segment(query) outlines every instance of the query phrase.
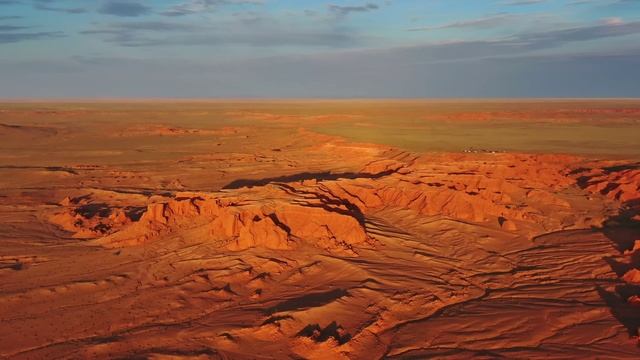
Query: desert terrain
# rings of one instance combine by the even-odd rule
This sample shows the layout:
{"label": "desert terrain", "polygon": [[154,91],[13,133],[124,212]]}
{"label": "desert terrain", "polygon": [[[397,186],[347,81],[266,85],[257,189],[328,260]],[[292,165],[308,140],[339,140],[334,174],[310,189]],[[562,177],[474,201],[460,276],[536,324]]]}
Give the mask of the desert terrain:
{"label": "desert terrain", "polygon": [[511,359],[640,358],[640,100],[290,100],[5,102],[0,104],[0,359],[340,359],[507,358]]}

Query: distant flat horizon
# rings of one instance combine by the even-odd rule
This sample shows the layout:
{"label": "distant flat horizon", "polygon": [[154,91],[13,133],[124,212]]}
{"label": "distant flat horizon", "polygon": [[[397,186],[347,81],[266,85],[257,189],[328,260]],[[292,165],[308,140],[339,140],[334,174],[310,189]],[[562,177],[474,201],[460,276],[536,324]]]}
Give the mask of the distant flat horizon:
{"label": "distant flat horizon", "polygon": [[84,98],[80,97],[70,97],[58,98],[54,97],[46,98],[0,98],[0,103],[67,103],[79,102],[80,103],[104,103],[149,102],[163,101],[174,102],[283,102],[336,102],[359,101],[390,101],[409,102],[413,101],[436,102],[472,102],[476,101],[481,102],[512,102],[563,101],[573,102],[588,101],[640,101],[640,96],[638,97],[488,97],[484,98],[480,97],[417,97],[413,98],[387,97],[358,97],[350,98],[346,97],[342,98],[318,97],[281,97],[277,98],[259,97],[222,97],[200,98],[160,97],[88,97]]}

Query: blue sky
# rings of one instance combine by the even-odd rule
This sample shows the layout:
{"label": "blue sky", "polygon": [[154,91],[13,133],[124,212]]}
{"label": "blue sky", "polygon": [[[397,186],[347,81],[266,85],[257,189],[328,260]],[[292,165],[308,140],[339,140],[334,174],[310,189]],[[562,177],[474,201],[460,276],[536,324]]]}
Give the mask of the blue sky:
{"label": "blue sky", "polygon": [[165,0],[149,1],[127,0],[0,0],[0,97],[420,97],[640,97],[640,0],[394,0],[334,1],[252,0]]}

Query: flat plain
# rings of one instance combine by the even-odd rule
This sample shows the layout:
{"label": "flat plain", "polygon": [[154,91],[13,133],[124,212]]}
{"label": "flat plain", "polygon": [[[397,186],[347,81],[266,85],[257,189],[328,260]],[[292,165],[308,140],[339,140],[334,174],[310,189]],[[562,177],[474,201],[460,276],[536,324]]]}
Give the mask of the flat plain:
{"label": "flat plain", "polygon": [[0,103],[0,357],[23,359],[60,358],[239,359],[517,358],[639,358],[638,331],[640,324],[640,100],[557,100],[176,100],[33,102]]}

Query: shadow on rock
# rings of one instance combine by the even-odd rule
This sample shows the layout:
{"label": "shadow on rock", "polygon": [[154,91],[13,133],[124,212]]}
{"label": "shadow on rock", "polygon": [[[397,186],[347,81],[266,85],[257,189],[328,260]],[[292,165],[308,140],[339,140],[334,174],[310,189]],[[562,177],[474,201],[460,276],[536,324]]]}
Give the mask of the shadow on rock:
{"label": "shadow on rock", "polygon": [[[630,252],[634,247],[635,241],[640,239],[640,221],[635,220],[640,212],[636,204],[625,204],[618,215],[610,218],[604,224],[601,231],[612,243],[620,253],[621,257],[608,257],[604,259],[619,278],[636,267],[640,264],[640,251]],[[626,329],[630,336],[638,336],[640,325],[640,308],[628,299],[640,295],[640,286],[632,284],[620,284],[612,291],[597,286],[597,290],[600,296],[610,309],[611,313]]]}
{"label": "shadow on rock", "polygon": [[319,324],[311,324],[302,329],[296,336],[310,338],[317,342],[325,342],[331,338],[335,339],[340,346],[346,343],[351,339],[351,335],[347,333],[343,327],[338,325],[334,320],[333,322],[326,326],[325,328],[321,328]]}
{"label": "shadow on rock", "polygon": [[224,186],[223,189],[238,189],[244,187],[249,187],[264,186],[271,183],[286,183],[310,180],[322,181],[344,179],[356,179],[360,178],[371,179],[375,179],[390,175],[396,172],[395,170],[390,170],[375,174],[367,173],[353,173],[355,172],[341,173],[323,172],[313,173],[307,172],[283,176],[259,179],[238,179]]}

